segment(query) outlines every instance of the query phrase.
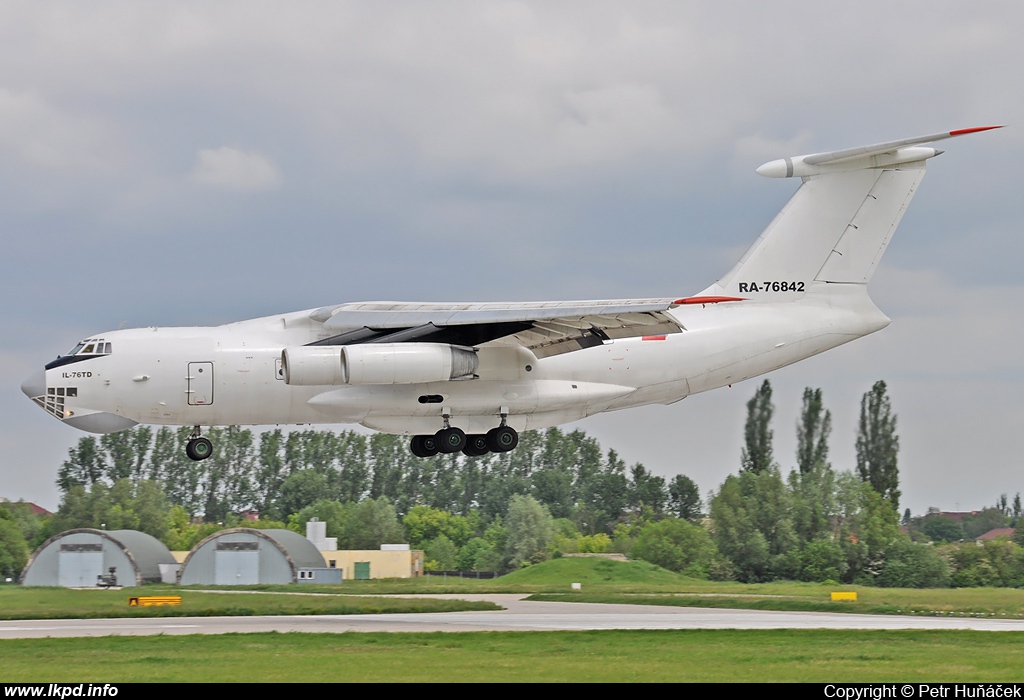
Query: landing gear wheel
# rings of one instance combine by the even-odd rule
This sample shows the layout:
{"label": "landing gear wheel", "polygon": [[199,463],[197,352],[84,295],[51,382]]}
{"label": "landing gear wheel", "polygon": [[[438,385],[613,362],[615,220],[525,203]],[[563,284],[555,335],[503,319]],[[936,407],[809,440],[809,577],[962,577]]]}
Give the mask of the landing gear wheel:
{"label": "landing gear wheel", "polygon": [[426,457],[432,457],[438,454],[439,450],[439,444],[436,435],[422,435],[422,446]]}
{"label": "landing gear wheel", "polygon": [[438,431],[435,435],[437,442],[439,452],[447,454],[460,451],[466,446],[467,442],[466,434],[460,429],[456,427],[450,427]]}
{"label": "landing gear wheel", "polygon": [[202,437],[198,437],[189,440],[186,446],[186,453],[188,457],[194,461],[200,461],[209,457],[212,453],[212,444],[209,439]]}
{"label": "landing gear wheel", "polygon": [[422,446],[422,436],[413,436],[410,442],[410,450],[413,455],[420,458],[426,457],[426,455],[423,451]]}
{"label": "landing gear wheel", "polygon": [[411,452],[417,457],[424,458],[435,456],[438,452],[438,444],[435,435],[417,435],[412,438],[410,445]]}
{"label": "landing gear wheel", "polygon": [[487,435],[477,434],[467,436],[467,443],[462,451],[466,456],[475,457],[482,456],[490,451],[487,442]]}
{"label": "landing gear wheel", "polygon": [[509,426],[500,426],[489,431],[486,435],[487,446],[491,451],[499,453],[511,451],[518,445],[519,437],[515,429]]}

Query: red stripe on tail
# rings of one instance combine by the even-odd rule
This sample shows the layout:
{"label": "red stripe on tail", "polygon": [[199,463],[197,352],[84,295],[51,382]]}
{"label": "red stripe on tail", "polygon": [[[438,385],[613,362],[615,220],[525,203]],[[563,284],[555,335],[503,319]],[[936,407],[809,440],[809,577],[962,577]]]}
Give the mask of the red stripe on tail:
{"label": "red stripe on tail", "polygon": [[698,296],[696,297],[688,297],[675,300],[673,303],[678,305],[697,304],[704,304],[725,302],[734,301],[741,301],[745,298],[722,296]]}

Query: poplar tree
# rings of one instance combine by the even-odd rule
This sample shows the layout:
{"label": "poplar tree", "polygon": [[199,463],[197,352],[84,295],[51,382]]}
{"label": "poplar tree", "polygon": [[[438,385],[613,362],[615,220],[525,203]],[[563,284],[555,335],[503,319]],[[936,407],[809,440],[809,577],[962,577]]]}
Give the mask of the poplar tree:
{"label": "poplar tree", "polygon": [[765,379],[753,397],[747,404],[747,417],[745,427],[745,444],[741,458],[741,471],[760,473],[770,469],[774,463],[772,447],[773,434],[770,425],[774,410],[772,402],[772,390],[769,380]]}
{"label": "poplar tree", "polygon": [[102,453],[99,447],[98,440],[94,437],[88,436],[79,439],[77,445],[68,450],[68,457],[58,471],[57,484],[62,493],[67,493],[73,486],[89,486],[102,481],[105,473],[105,467]]}
{"label": "poplar tree", "polygon": [[808,387],[804,391],[800,421],[797,426],[797,464],[801,474],[807,474],[815,470],[828,467],[828,441],[831,431],[831,412],[823,408],[822,394],[821,389],[812,389]]}
{"label": "poplar tree", "polygon": [[900,493],[898,486],[898,469],[897,458],[899,446],[899,439],[896,433],[896,416],[892,413],[890,400],[887,394],[887,387],[885,381],[878,381],[862,398],[856,445],[857,472],[860,478],[867,483],[895,508],[898,508]]}

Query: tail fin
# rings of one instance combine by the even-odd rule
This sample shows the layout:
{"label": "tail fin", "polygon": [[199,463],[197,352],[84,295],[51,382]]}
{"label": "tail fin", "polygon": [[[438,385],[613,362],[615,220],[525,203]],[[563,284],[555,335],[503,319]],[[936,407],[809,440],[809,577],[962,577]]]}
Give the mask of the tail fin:
{"label": "tail fin", "polygon": [[762,165],[756,172],[767,177],[803,177],[803,184],[729,274],[700,294],[740,296],[765,300],[795,299],[814,288],[820,289],[829,284],[867,284],[925,173],[925,161],[943,151],[918,145],[998,127],[978,127],[833,152],[812,154],[773,161]]}

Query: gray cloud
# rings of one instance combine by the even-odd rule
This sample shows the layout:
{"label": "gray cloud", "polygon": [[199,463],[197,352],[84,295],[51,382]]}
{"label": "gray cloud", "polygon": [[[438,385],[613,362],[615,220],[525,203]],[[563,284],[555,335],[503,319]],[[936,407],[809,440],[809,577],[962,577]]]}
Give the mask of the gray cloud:
{"label": "gray cloud", "polygon": [[[24,400],[17,387],[31,370],[91,332],[126,325],[217,323],[353,299],[493,299],[602,298],[695,293],[726,271],[783,204],[796,185],[759,179],[752,170],[767,159],[995,122],[1024,123],[1022,7],[1004,2],[957,3],[899,4],[870,0],[846,7],[792,1],[736,8],[718,3],[633,2],[271,3],[8,3],[0,7],[0,177],[5,255],[0,257],[4,322],[11,333],[0,370],[4,494],[56,505],[55,469],[80,434],[57,424]],[[903,434],[904,494],[912,508],[983,506],[1001,492],[1022,490],[1012,443],[1024,381],[1014,349],[1021,341],[1024,264],[1019,237],[1024,217],[1017,192],[1024,135],[1012,128],[952,141],[934,162],[876,278],[872,294],[895,323],[875,336],[776,373],[780,462],[787,463],[801,388],[821,385],[836,416],[836,466],[851,467],[853,427],[860,395],[878,378],[889,381]],[[626,456],[664,474],[692,473],[707,490],[737,467],[747,383],[672,406],[609,414],[582,423]],[[228,197],[224,187],[260,194]]]}
{"label": "gray cloud", "polygon": [[227,147],[221,147],[216,149],[203,149],[198,152],[196,165],[191,177],[198,183],[203,185],[237,191],[254,191],[277,187],[281,182],[281,176],[274,164],[260,153]]}

